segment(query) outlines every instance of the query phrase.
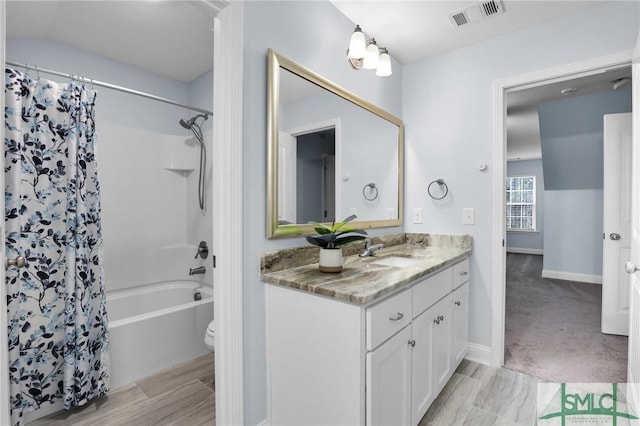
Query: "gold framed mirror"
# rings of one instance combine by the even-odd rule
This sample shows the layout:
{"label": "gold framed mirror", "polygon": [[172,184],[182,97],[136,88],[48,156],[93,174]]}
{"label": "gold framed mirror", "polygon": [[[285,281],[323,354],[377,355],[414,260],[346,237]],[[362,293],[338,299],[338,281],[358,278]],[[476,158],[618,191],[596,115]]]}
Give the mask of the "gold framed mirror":
{"label": "gold framed mirror", "polygon": [[352,223],[355,228],[366,229],[399,226],[403,225],[404,181],[404,130],[402,120],[350,92],[316,73],[270,49],[268,55],[268,80],[267,131],[268,135],[267,198],[267,239],[315,234],[309,221],[329,223],[341,220],[353,214],[359,218]]}

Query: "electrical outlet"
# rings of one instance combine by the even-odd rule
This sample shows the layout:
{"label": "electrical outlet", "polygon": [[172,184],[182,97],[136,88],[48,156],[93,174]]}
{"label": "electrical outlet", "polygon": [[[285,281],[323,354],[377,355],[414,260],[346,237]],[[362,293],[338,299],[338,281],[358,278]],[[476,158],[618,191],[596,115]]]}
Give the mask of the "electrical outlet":
{"label": "electrical outlet", "polygon": [[396,208],[388,208],[388,219],[397,219],[397,215]]}
{"label": "electrical outlet", "polygon": [[413,223],[416,224],[422,224],[423,222],[423,209],[421,208],[414,208],[413,211]]}
{"label": "electrical outlet", "polygon": [[352,215],[357,215],[357,208],[351,208],[350,213]]}
{"label": "electrical outlet", "polygon": [[475,212],[474,208],[463,208],[463,224],[466,225],[474,225],[475,221]]}

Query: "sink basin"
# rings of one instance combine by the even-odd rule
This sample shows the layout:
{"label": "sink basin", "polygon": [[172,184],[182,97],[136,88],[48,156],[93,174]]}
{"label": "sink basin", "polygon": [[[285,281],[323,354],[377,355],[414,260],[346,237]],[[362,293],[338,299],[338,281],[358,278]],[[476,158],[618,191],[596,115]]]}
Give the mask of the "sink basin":
{"label": "sink basin", "polygon": [[388,257],[379,259],[372,262],[372,264],[388,266],[399,267],[407,267],[412,266],[422,261],[422,259],[418,259],[405,257],[393,256]]}

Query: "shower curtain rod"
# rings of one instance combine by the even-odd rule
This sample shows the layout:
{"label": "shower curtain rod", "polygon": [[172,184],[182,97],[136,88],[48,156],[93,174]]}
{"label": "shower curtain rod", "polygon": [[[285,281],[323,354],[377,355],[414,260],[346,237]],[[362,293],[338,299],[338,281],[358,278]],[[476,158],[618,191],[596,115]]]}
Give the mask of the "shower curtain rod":
{"label": "shower curtain rod", "polygon": [[6,60],[5,64],[19,67],[66,78],[70,78],[92,84],[93,85],[127,93],[166,103],[212,116],[213,112],[196,107],[183,104],[173,100],[161,97],[140,91],[104,82],[66,73],[50,70],[27,64],[19,63],[14,61]]}

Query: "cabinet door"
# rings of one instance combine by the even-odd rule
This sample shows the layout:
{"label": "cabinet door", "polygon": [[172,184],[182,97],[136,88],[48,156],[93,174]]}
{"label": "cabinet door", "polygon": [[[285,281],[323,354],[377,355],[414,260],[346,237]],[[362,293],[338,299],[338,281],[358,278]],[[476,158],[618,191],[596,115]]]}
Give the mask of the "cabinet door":
{"label": "cabinet door", "polygon": [[407,326],[375,350],[367,353],[366,366],[366,385],[367,389],[366,396],[366,425],[395,425],[401,426],[410,424],[410,405],[411,379],[410,375],[411,361],[410,343],[411,337],[411,327]]}
{"label": "cabinet door", "polygon": [[451,295],[450,294],[435,305],[428,311],[434,311],[431,318],[433,329],[432,350],[433,362],[434,390],[436,394],[440,392],[450,377],[452,372],[452,337],[453,325]]}
{"label": "cabinet door", "polygon": [[412,425],[417,425],[425,414],[431,404],[435,398],[434,387],[432,349],[433,351],[433,333],[434,329],[433,316],[433,308],[424,312],[412,321],[412,342],[415,342],[411,350],[412,364],[412,403],[411,407],[412,413]]}
{"label": "cabinet door", "polygon": [[466,355],[468,351],[468,297],[469,287],[468,283],[466,283],[457,289],[452,293],[453,308],[453,347],[454,367],[458,365]]}

